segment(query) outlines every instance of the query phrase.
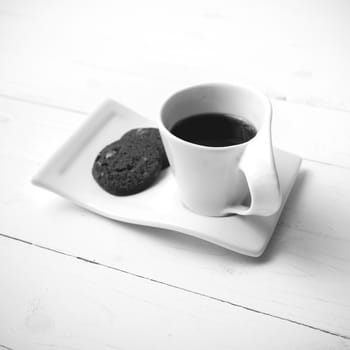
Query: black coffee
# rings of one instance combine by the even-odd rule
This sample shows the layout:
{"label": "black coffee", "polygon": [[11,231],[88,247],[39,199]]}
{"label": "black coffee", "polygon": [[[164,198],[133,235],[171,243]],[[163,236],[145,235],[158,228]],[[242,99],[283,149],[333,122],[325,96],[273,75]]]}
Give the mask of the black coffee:
{"label": "black coffee", "polygon": [[204,146],[219,147],[228,146],[240,144],[248,141],[256,135],[257,131],[253,125],[233,115],[217,113],[207,113],[190,116],[179,121],[172,127],[171,132],[176,136],[186,141]]}

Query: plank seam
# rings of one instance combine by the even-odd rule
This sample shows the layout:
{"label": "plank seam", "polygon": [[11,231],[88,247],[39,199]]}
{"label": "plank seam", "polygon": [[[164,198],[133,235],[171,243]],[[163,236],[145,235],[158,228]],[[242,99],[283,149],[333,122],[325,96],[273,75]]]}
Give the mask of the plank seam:
{"label": "plank seam", "polygon": [[29,99],[22,98],[0,93],[0,97],[2,98],[6,98],[7,99],[21,102],[45,107],[58,109],[69,112],[86,115],[88,112],[77,109],[66,107],[59,105],[48,103],[38,101],[34,101]]}
{"label": "plank seam", "polygon": [[[202,297],[226,304],[259,314],[267,316],[284,321],[288,322],[311,329],[327,334],[339,337],[343,339],[350,340],[350,337],[348,336],[321,328],[316,327],[308,324],[284,317],[258,310],[253,308],[238,304],[216,297],[212,296],[196,291],[195,291],[179,286],[148,277],[135,273],[115,267],[86,258],[67,253],[62,251],[51,248],[38,244],[34,243],[2,233],[0,233],[0,236],[42,249],[50,251],[88,263],[100,266],[101,267],[111,269],[134,277],[143,279],[148,281],[154,283],[169,287],[193,294]],[[14,349],[8,348],[12,350]]]}
{"label": "plank seam", "polygon": [[335,167],[348,170],[350,169],[350,167],[342,165],[330,163],[325,161],[316,160],[309,158],[305,158],[305,157],[301,159],[304,161],[306,161],[321,164],[323,165]]}
{"label": "plank seam", "polygon": [[8,350],[15,350],[13,348],[6,346],[2,344],[0,344],[0,348],[2,348]]}

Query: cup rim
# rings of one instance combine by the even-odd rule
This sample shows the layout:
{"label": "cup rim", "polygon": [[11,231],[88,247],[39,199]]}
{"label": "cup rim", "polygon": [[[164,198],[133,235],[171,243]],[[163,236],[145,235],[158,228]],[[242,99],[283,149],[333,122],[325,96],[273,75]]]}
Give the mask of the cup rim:
{"label": "cup rim", "polygon": [[159,114],[158,115],[158,127],[169,137],[177,142],[183,143],[199,149],[215,151],[225,150],[232,149],[236,149],[247,145],[254,141],[259,133],[258,129],[256,135],[249,140],[245,142],[239,144],[226,146],[220,146],[218,147],[202,145],[187,141],[176,136],[164,125],[162,117],[165,106],[169,100],[175,97],[179,94],[190,90],[195,88],[210,87],[227,87],[232,88],[232,87],[245,89],[248,90],[260,98],[263,103],[265,107],[267,120],[266,122],[270,125],[271,123],[272,107],[270,99],[260,90],[248,84],[242,83],[203,83],[189,86],[177,91],[169,96],[163,103]]}

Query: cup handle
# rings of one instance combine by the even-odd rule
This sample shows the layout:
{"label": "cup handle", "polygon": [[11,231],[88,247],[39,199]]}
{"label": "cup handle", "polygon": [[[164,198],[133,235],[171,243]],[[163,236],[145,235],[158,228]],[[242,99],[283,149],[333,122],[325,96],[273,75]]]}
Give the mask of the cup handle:
{"label": "cup handle", "polygon": [[251,200],[249,207],[242,205],[232,206],[226,209],[224,214],[233,213],[241,215],[251,215],[268,216],[277,212],[281,205],[282,199],[280,189],[279,181],[276,169],[273,152],[271,138],[271,128],[270,123],[266,123],[259,131],[255,137],[254,141],[249,144],[245,150],[239,163],[239,167],[244,174],[246,178],[250,194]]}

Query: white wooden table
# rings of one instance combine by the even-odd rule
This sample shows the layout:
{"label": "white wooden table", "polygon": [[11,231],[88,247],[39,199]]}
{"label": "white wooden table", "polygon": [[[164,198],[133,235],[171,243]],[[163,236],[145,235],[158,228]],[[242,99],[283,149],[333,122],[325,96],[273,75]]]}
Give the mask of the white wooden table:
{"label": "white wooden table", "polygon": [[[299,349],[350,349],[350,8],[348,0],[302,1],[155,1],[90,1],[0,0],[0,349]],[[237,80],[252,84],[263,90],[271,97],[274,110],[273,133],[275,145],[304,157],[301,171],[268,249],[260,259],[248,258],[179,233],[118,223],[95,215],[30,184],[30,178],[80,124],[101,99],[109,96],[152,119],[156,116],[163,100],[172,92],[187,85],[213,81],[233,82]]]}

